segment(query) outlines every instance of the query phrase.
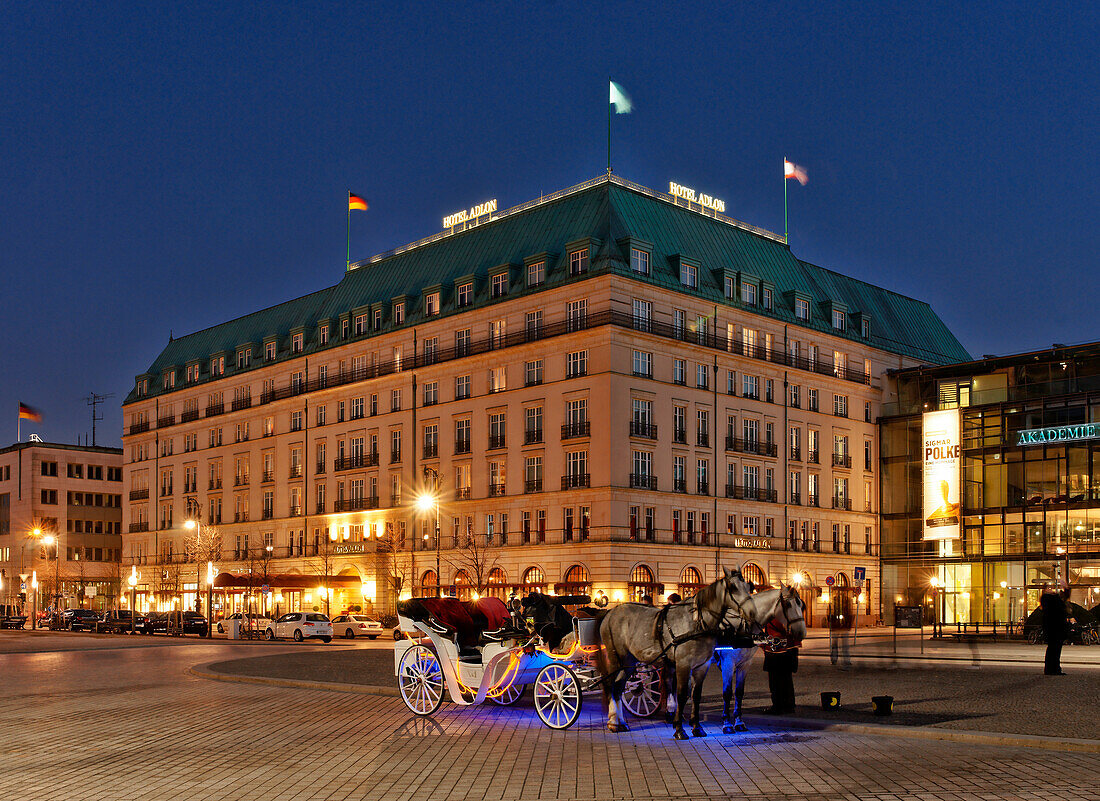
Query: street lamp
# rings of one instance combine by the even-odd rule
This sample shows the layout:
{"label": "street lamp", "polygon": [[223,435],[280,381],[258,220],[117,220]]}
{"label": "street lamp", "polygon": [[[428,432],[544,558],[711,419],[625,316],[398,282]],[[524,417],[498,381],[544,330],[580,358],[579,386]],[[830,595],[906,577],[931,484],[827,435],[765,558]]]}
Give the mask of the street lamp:
{"label": "street lamp", "polygon": [[935,636],[935,629],[937,621],[942,627],[942,618],[943,616],[937,608],[937,598],[939,594],[941,586],[941,583],[938,577],[934,575],[928,580],[933,592],[934,627],[933,636]]}
{"label": "street lamp", "polygon": [[271,593],[269,583],[269,578],[268,567],[269,561],[272,557],[273,553],[273,545],[269,544],[265,546],[264,571],[264,586],[268,588],[266,592],[262,589],[264,609],[264,613],[266,618],[266,607],[268,596]]}
{"label": "street lamp", "polygon": [[425,492],[418,497],[416,503],[418,509],[423,513],[430,512],[434,505],[435,513],[435,534],[436,570],[435,570],[437,589],[437,597],[442,597],[442,592],[440,566],[440,531],[439,508],[439,496],[438,491],[435,494]]}
{"label": "street lamp", "polygon": [[136,587],[138,580],[138,573],[135,565],[132,565],[132,569],[131,573],[127,578],[127,582],[130,588],[130,605],[131,627],[131,634],[134,634],[136,630]]}
{"label": "street lamp", "polygon": [[215,574],[212,561],[208,561],[207,568],[207,609],[208,615],[206,637],[212,638],[213,615],[212,602],[212,591]]}
{"label": "street lamp", "polygon": [[31,584],[33,601],[32,618],[32,630],[36,629],[37,619],[37,592],[38,588],[37,571],[32,569],[32,580]]}
{"label": "street lamp", "polygon": [[61,595],[59,580],[59,540],[52,535],[48,535],[42,540],[48,549],[51,545],[55,547],[55,564],[54,607],[52,617],[56,619],[56,625],[60,627],[59,607]]}

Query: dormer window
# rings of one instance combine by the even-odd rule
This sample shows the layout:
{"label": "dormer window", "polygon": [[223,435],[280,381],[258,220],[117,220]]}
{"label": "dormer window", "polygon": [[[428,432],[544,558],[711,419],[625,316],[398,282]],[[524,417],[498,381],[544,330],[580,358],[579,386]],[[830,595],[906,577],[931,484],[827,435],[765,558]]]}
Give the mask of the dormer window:
{"label": "dormer window", "polygon": [[428,316],[434,316],[440,313],[440,292],[433,292],[425,295],[425,314]]}
{"label": "dormer window", "polygon": [[303,351],[304,343],[304,333],[297,333],[292,336],[292,353],[300,353]]}
{"label": "dormer window", "polygon": [[186,379],[187,383],[193,383],[198,381],[199,377],[199,365],[188,365],[186,369]]}
{"label": "dormer window", "polygon": [[324,324],[319,327],[319,338],[318,336],[319,344],[323,346],[327,344],[329,340],[329,324]]}
{"label": "dormer window", "polygon": [[[212,358],[210,371],[212,376],[223,376],[225,369],[225,356],[223,355]],[[195,367],[195,379],[198,380],[199,367],[197,364]]]}
{"label": "dormer window", "polygon": [[757,299],[757,286],[752,283],[742,283],[741,290],[741,299],[743,303],[750,305],[756,305]]}
{"label": "dormer window", "polygon": [[587,249],[573,251],[569,254],[570,272],[571,276],[579,275],[587,272],[589,264],[589,254]]}
{"label": "dormer window", "polygon": [[725,276],[723,284],[724,296],[728,299],[733,299],[735,292],[735,279],[731,276]]}
{"label": "dormer window", "polygon": [[276,357],[276,341],[270,341],[265,344],[265,361],[274,361]]}
{"label": "dormer window", "polygon": [[761,295],[761,304],[764,309],[769,310],[773,309],[773,290],[769,287],[763,287]]}
{"label": "dormer window", "polygon": [[798,320],[809,321],[810,317],[810,304],[808,300],[801,298],[795,298],[795,315]]}
{"label": "dormer window", "polygon": [[530,287],[538,286],[544,283],[545,279],[545,261],[540,261],[528,265],[527,270],[527,285]]}
{"label": "dormer window", "polygon": [[175,387],[175,371],[166,372],[163,376],[163,388],[167,390]]}
{"label": "dormer window", "polygon": [[246,369],[251,366],[252,356],[252,352],[250,348],[248,349],[238,350],[236,358],[237,369]]}
{"label": "dormer window", "polygon": [[394,302],[393,309],[393,316],[394,324],[401,324],[404,322],[405,314],[405,305],[403,301]]}
{"label": "dormer window", "polygon": [[649,263],[650,255],[647,251],[636,248],[631,248],[631,269],[636,273],[644,275],[648,275],[650,270]]}
{"label": "dormer window", "polygon": [[846,330],[846,313],[843,311],[835,308],[832,313],[832,327],[838,331],[842,331]]}
{"label": "dormer window", "polygon": [[355,335],[361,335],[366,333],[367,325],[367,315],[365,314],[355,315],[354,322],[354,327]]}
{"label": "dormer window", "polygon": [[139,396],[144,396],[148,394],[148,379],[143,379],[139,381],[138,380],[136,389]]}
{"label": "dormer window", "polygon": [[467,282],[458,286],[457,293],[457,304],[460,308],[472,305],[473,291],[473,286],[472,282]]}
{"label": "dormer window", "polygon": [[861,333],[863,338],[868,339],[870,336],[870,320],[864,316],[861,321]]}
{"label": "dormer window", "polygon": [[382,326],[382,309],[375,309],[373,313],[373,330],[377,331],[381,330]]}
{"label": "dormer window", "polygon": [[492,276],[491,285],[491,297],[496,298],[505,296],[508,291],[508,273],[500,273]]}
{"label": "dormer window", "polygon": [[683,286],[691,288],[697,288],[698,284],[698,270],[696,266],[685,262],[681,262],[680,271],[680,281]]}

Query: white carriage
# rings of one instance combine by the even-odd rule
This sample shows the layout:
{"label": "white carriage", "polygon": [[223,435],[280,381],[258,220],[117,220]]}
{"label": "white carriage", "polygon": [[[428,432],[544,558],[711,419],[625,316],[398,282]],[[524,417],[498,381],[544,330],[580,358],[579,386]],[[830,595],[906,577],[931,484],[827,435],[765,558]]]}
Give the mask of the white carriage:
{"label": "white carriage", "polygon": [[[505,707],[519,702],[530,684],[536,712],[546,727],[566,730],[578,720],[584,694],[600,690],[601,676],[595,659],[600,647],[598,619],[590,617],[571,617],[572,635],[554,652],[541,632],[540,622],[510,612],[503,602],[492,597],[469,603],[450,598],[403,602],[399,615],[399,626],[408,638],[395,642],[395,670],[402,699],[413,713],[424,716],[436,713],[444,699],[444,690],[460,707],[489,701]],[[622,702],[631,713],[642,718],[654,715],[661,707],[665,694],[659,670],[638,666],[629,678]]]}

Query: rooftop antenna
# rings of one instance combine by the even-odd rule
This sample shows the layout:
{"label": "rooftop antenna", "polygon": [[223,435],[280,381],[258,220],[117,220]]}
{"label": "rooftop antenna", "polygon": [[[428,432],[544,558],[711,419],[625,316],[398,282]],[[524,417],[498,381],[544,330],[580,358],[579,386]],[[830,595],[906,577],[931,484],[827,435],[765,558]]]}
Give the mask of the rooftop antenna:
{"label": "rooftop antenna", "polygon": [[85,399],[87,405],[91,407],[92,411],[92,447],[96,447],[96,422],[103,420],[102,416],[97,414],[97,407],[106,399],[114,397],[114,393],[110,393],[103,395],[99,395],[92,391],[89,396]]}

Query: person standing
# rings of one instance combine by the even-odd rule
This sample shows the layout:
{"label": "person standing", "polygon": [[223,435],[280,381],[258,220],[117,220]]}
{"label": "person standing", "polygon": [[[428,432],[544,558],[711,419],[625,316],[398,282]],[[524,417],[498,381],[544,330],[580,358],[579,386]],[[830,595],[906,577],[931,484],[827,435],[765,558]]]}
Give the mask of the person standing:
{"label": "person standing", "polygon": [[772,705],[763,711],[767,714],[789,714],[795,710],[795,693],[793,683],[793,675],[797,671],[798,653],[800,642],[791,640],[785,629],[773,620],[765,629],[765,633],[772,639],[763,646],[764,653],[763,670],[768,673]]}
{"label": "person standing", "polygon": [[1058,589],[1051,587],[1041,595],[1040,599],[1042,631],[1047,644],[1044,674],[1049,675],[1065,675],[1061,668],[1060,659],[1063,643],[1067,633],[1067,625],[1068,611],[1066,601],[1069,595],[1068,588]]}
{"label": "person standing", "polygon": [[837,589],[831,604],[828,622],[830,631],[830,660],[832,665],[836,666],[839,660],[841,670],[847,670],[851,667],[850,644],[850,635],[853,619],[851,600],[850,594],[844,589]]}

